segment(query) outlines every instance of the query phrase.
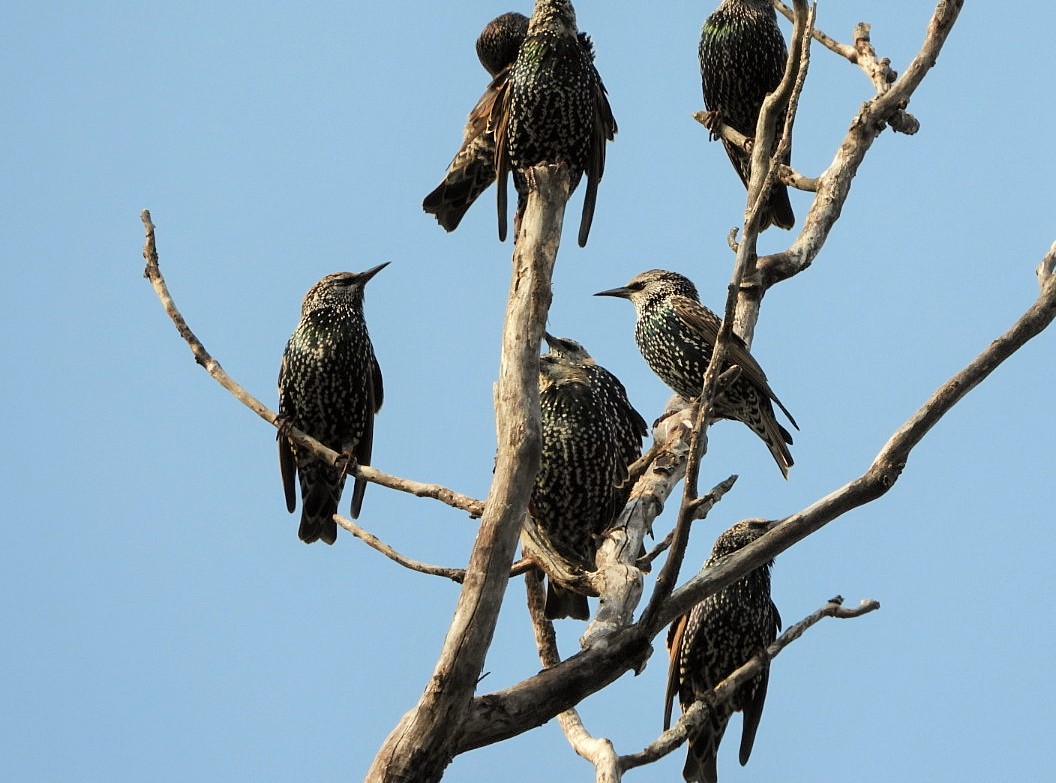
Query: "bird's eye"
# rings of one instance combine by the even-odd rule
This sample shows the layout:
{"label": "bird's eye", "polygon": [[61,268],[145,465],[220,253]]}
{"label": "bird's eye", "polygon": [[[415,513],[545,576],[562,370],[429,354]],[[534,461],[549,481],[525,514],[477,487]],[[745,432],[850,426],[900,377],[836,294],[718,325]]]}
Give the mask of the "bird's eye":
{"label": "bird's eye", "polygon": [[627,287],[631,290],[637,291],[641,290],[645,287],[645,283],[642,281],[637,281],[630,283]]}

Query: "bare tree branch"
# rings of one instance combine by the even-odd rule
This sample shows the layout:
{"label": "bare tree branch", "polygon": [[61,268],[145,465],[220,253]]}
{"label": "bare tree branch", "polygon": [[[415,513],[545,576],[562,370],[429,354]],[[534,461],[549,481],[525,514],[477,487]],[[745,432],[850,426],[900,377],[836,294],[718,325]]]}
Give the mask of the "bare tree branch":
{"label": "bare tree branch", "polygon": [[422,563],[404,556],[379,538],[363,528],[355,522],[339,514],[335,514],[333,518],[337,524],[372,548],[404,567],[424,574],[443,577],[459,583],[463,582],[465,575],[465,569],[438,566]]}
{"label": "bare tree branch", "polygon": [[[724,317],[749,348],[752,344],[764,290],[752,285],[756,275],[756,259],[759,215],[777,178],[777,168],[790,150],[792,128],[809,65],[810,51],[810,32],[813,27],[815,6],[808,8],[806,0],[794,0],[795,18],[785,73],[778,88],[764,100],[756,128],[756,144],[752,154],[751,175],[748,191],[748,208],[742,238],[737,247],[736,258]],[[776,114],[784,108],[782,125],[775,125]],[[780,136],[775,147],[774,138],[779,130]]]}
{"label": "bare tree branch", "polygon": [[[367,545],[405,568],[428,575],[443,577],[460,584],[464,582],[466,569],[440,566],[422,563],[406,556],[396,550],[381,539],[365,529],[357,523],[337,513],[334,517],[335,522]],[[510,577],[519,576],[534,567],[532,562],[526,558],[514,563],[510,570]]]}
{"label": "bare tree branch", "polygon": [[540,165],[528,171],[529,193],[524,215],[517,229],[512,278],[503,333],[502,355],[496,397],[496,417],[499,443],[494,475],[458,604],[434,673],[418,702],[395,727],[375,757],[366,779],[370,781],[439,780],[452,757],[493,635],[519,533],[541,456],[538,393],[538,354],[551,297],[550,282],[558,248],[570,181],[567,167]]}
{"label": "bare tree branch", "polygon": [[632,488],[626,505],[599,548],[596,560],[599,564],[597,575],[591,584],[602,598],[597,611],[579,641],[584,648],[598,643],[617,630],[629,624],[641,595],[643,581],[637,556],[646,531],[651,531],[653,521],[661,512],[668,497],[684,474],[689,446],[687,438],[693,422],[686,417],[686,402],[676,395],[670,399],[667,408],[654,428],[655,441],[663,446],[648,469]]}
{"label": "bare tree branch", "polygon": [[[753,139],[741,133],[731,126],[723,122],[716,112],[698,111],[691,114],[692,118],[706,128],[716,139],[723,139],[738,147],[747,151]],[[805,176],[786,164],[780,163],[776,165],[778,179],[785,184],[800,190],[812,192],[816,189],[816,180]]]}
{"label": "bare tree branch", "polygon": [[[853,63],[857,63],[857,53],[854,47],[849,45],[843,44],[830,37],[820,30],[815,28],[811,32],[812,37],[824,46],[840,56],[844,57]],[[790,21],[794,21],[794,15],[793,10],[779,0],[774,0],[773,4],[778,11]]]}
{"label": "bare tree branch", "polygon": [[648,604],[642,614],[641,622],[646,628],[652,624],[656,614],[674,589],[682,564],[692,522],[705,517],[712,507],[732,488],[738,477],[732,475],[714,487],[704,497],[691,499],[683,503],[676,525],[671,535],[671,551],[656,581],[653,593]]}
{"label": "bare tree branch", "polygon": [[858,607],[847,609],[842,606],[843,598],[838,596],[829,601],[817,611],[789,628],[766,649],[746,662],[713,688],[708,697],[693,704],[671,728],[665,731],[653,742],[637,753],[619,757],[619,769],[624,771],[651,763],[672,752],[685,742],[690,731],[702,724],[706,717],[704,706],[705,701],[713,708],[730,700],[740,686],[753,678],[790,644],[799,638],[812,626],[825,617],[846,619],[858,617],[881,608],[876,600],[863,600]]}
{"label": "bare tree branch", "polygon": [[[570,708],[557,716],[563,732],[575,752],[595,766],[597,783],[618,783],[620,778],[617,766],[617,757],[611,741],[592,737],[586,729],[576,708]],[[556,666],[560,661],[553,624],[544,616],[545,594],[541,573],[534,570],[525,575],[529,611],[540,659],[544,667]]]}
{"label": "bare tree branch", "polygon": [[831,164],[818,178],[816,195],[799,235],[787,250],[757,259],[756,272],[744,282],[759,290],[759,297],[771,286],[808,268],[824,244],[831,229],[839,217],[850,190],[852,181],[872,144],[897,113],[903,111],[917,87],[935,62],[959,14],[963,0],[940,0],[931,19],[921,48],[904,73],[884,92],[864,104],[855,117]]}

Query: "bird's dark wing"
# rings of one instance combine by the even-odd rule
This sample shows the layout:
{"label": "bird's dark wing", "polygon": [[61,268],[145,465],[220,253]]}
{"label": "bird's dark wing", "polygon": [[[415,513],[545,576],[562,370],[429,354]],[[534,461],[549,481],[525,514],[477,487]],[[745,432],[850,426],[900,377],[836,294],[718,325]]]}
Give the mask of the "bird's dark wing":
{"label": "bird's dark wing", "polygon": [[[792,425],[798,430],[798,426],[790,413],[770,387],[764,371],[748,350],[744,343],[738,335],[731,334],[726,356],[727,364],[737,364],[741,369],[741,376],[766,394],[784,413]],[[702,335],[713,348],[722,322],[717,316],[694,299],[679,295],[672,295],[669,300],[678,316],[692,332]]]}
{"label": "bird's dark wing", "polygon": [[508,79],[510,67],[508,66],[501,71],[496,76],[489,84],[484,93],[470,112],[467,119],[463,137],[463,149],[474,139],[483,134],[488,128],[496,99],[501,93]]}
{"label": "bird's dark wing", "polygon": [[505,241],[507,230],[507,179],[510,168],[507,140],[507,133],[510,114],[511,90],[509,77],[497,88],[488,125],[495,139],[495,170],[497,194],[498,232],[500,241]]}
{"label": "bird's dark wing", "polygon": [[[381,407],[383,400],[383,388],[381,370],[376,358],[372,354],[371,359],[371,371],[366,390],[367,396],[366,404],[364,408],[365,413],[363,431],[355,447],[354,455],[357,465],[371,465],[374,422],[374,415]],[[351,508],[351,515],[353,519],[358,518],[361,509],[367,483],[365,479],[355,478]]]}
{"label": "bird's dark wing", "polygon": [[279,432],[277,436],[279,454],[280,472],[283,484],[287,508],[291,514],[296,510],[296,461],[292,445],[289,440]]}
{"label": "bird's dark wing", "polygon": [[680,666],[679,661],[683,637],[688,623],[689,613],[682,615],[673,622],[669,629],[667,639],[667,646],[669,654],[669,664],[665,691],[663,727],[665,731],[670,728],[672,711],[672,704],[680,689]]}
{"label": "bird's dark wing", "polygon": [[[288,512],[293,513],[296,508],[297,465],[292,443],[284,436],[280,430],[277,435],[280,471]],[[280,369],[278,388],[279,388],[279,416],[285,418],[291,416],[291,403],[284,391],[284,378],[286,374],[286,357],[284,356]]]}
{"label": "bird's dark wing", "polygon": [[495,180],[494,159],[494,140],[488,126],[500,86],[505,83],[508,72],[507,68],[492,81],[469,115],[464,131],[462,145],[449,166],[441,183],[423,199],[423,210],[435,216],[439,224],[447,231],[455,230],[468,210],[480,194]]}
{"label": "bird's dark wing", "polygon": [[382,408],[384,394],[382,374],[376,358],[372,353],[371,358],[371,372],[370,383],[372,395],[369,410],[373,413],[377,413]]}
{"label": "bird's dark wing", "polygon": [[[768,685],[769,667],[767,666],[764,670],[760,680],[750,699],[743,707],[743,719],[741,739],[739,753],[740,765],[745,765],[749,758],[762,714]],[[772,643],[781,627],[781,619],[777,609],[771,600],[770,604],[772,625],[767,630],[767,639]]]}
{"label": "bird's dark wing", "polygon": [[599,182],[603,175],[605,165],[606,143],[613,140],[618,129],[607,96],[607,92],[595,68],[596,86],[594,100],[594,120],[592,130],[589,155],[586,167],[587,188],[585,194],[578,241],[580,247],[585,246],[593,219]]}
{"label": "bird's dark wing", "polygon": [[763,710],[768,685],[769,669],[768,666],[763,672],[749,700],[745,705],[743,711],[743,721],[741,739],[739,751],[739,761],[742,766],[746,764],[750,756]]}

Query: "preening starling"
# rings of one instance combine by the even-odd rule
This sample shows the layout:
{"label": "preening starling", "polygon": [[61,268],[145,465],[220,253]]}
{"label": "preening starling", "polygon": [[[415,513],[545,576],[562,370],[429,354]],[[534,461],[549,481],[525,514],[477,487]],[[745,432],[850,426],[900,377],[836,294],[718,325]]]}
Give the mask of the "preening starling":
{"label": "preening starling", "polygon": [[588,38],[578,35],[574,9],[568,0],[536,0],[527,35],[495,102],[491,122],[495,134],[498,195],[499,238],[505,240],[507,213],[506,174],[512,170],[518,195],[518,216],[527,197],[526,170],[541,163],[565,163],[571,171],[571,190],[575,189],[582,175],[586,174],[587,184],[578,240],[581,247],[587,241],[595,207],[598,184],[603,174],[606,142],[613,139],[617,129],[603,84],[593,62],[593,50]]}
{"label": "preening starling", "polygon": [[[635,338],[643,357],[660,379],[688,402],[700,395],[703,388],[703,377],[711,357],[721,322],[717,315],[700,303],[696,289],[692,282],[680,274],[663,270],[649,270],[636,276],[625,286],[595,294],[629,299],[635,307],[637,316]],[[747,424],[766,444],[785,477],[793,462],[788,446],[792,441],[790,433],[777,422],[772,403],[776,403],[796,428],[795,420],[773,392],[762,369],[739,338],[733,335],[728,348],[724,370],[735,364],[741,368],[740,376],[730,384],[713,408],[715,418],[733,419]]]}
{"label": "preening starling", "polygon": [[489,123],[496,98],[506,83],[509,70],[527,33],[528,18],[519,13],[511,12],[501,15],[488,23],[478,37],[476,50],[481,63],[493,79],[469,115],[464,131],[462,145],[449,167],[442,182],[423,200],[423,210],[434,215],[441,226],[448,231],[455,230],[468,209],[482,192],[495,180],[495,138]]}
{"label": "preening starling", "polygon": [[[370,465],[374,417],[383,402],[382,375],[371,344],[363,314],[364,285],[388,263],[360,273],[341,272],[328,275],[314,285],[303,299],[300,320],[285,349],[278,379],[279,415],[285,423],[306,433],[332,449],[347,455],[361,465]],[[302,504],[299,538],[307,544],[320,539],[331,545],[336,539],[336,524],[331,517],[336,513],[344,483],[344,471],[328,465],[284,436],[281,429],[278,436],[280,469],[289,513],[296,509],[295,477],[299,474]],[[366,482],[356,478],[351,507],[352,518],[359,516]]]}
{"label": "preening starling", "polygon": [[[787,46],[778,26],[772,0],[723,0],[703,25],[698,52],[701,72],[704,101],[708,110],[717,113],[723,122],[748,137],[754,137],[762,104],[767,94],[776,90],[783,76],[787,58]],[[795,221],[785,184],[774,183],[760,217],[762,230],[772,224],[789,230]],[[750,154],[724,140],[723,146],[746,188],[750,180]]]}
{"label": "preening starling", "polygon": [[[571,569],[594,571],[598,538],[615,520],[625,505],[629,492],[627,467],[639,456],[646,423],[627,400],[621,383],[583,352],[584,360],[555,349],[540,358],[540,403],[542,446],[540,467],[529,504],[532,532],[526,536],[533,548],[540,548]],[[545,614],[550,619],[569,617],[585,620],[590,616],[586,597],[555,583],[554,574],[549,574]]]}
{"label": "preening starling", "polygon": [[476,52],[482,65],[493,78],[514,61],[521,44],[526,37],[529,18],[519,12],[507,12],[497,17],[487,24],[478,37],[476,44]]}
{"label": "preening starling", "polygon": [[[677,695],[683,712],[733,672],[772,643],[781,627],[780,614],[771,599],[771,560],[698,604],[671,625],[667,641],[670,658],[665,703],[664,729],[670,726],[672,698]],[[769,671],[768,667],[735,692],[731,701],[707,710],[706,720],[688,736],[688,753],[683,775],[687,782],[717,783],[716,755],[729,719],[734,711],[743,711],[743,721],[739,757],[741,765],[746,764],[751,752],[765,701]],[[769,526],[764,519],[740,521],[720,535],[704,568],[710,567],[763,535]]]}

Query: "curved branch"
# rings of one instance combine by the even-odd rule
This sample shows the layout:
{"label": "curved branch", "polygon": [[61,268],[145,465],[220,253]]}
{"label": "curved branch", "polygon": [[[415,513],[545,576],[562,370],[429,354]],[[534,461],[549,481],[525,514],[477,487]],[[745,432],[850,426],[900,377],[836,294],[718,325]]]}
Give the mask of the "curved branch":
{"label": "curved branch", "polygon": [[493,634],[515,549],[540,459],[540,432],[538,390],[539,347],[551,299],[550,283],[558,248],[570,181],[567,167],[539,165],[528,171],[529,193],[523,217],[517,229],[511,285],[504,324],[500,372],[496,396],[496,418],[499,441],[494,476],[455,613],[434,672],[418,702],[392,730],[375,757],[365,780],[372,781],[437,781],[454,755]]}
{"label": "curved branch", "polygon": [[379,538],[363,528],[355,522],[339,514],[335,514],[333,518],[337,524],[372,548],[405,568],[424,574],[443,577],[458,583],[463,583],[465,576],[465,569],[452,568],[427,564],[414,560],[403,555]]}

